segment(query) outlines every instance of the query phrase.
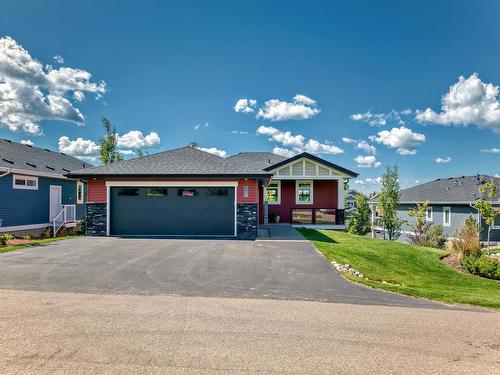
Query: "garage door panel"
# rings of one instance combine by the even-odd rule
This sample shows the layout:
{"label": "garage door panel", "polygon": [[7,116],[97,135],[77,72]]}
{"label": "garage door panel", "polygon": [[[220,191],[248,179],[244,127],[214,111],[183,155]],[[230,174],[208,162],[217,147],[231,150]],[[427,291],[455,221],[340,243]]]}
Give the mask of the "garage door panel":
{"label": "garage door panel", "polygon": [[147,196],[148,188],[134,188],[136,195],[122,195],[129,192],[122,190],[127,188],[113,188],[110,195],[111,211],[111,234],[116,235],[178,235],[182,236],[199,235],[221,235],[230,236],[234,235],[234,188],[224,188],[227,195],[213,195],[221,192],[214,192],[211,188],[201,187],[181,189],[183,193],[190,194],[190,189],[194,189],[199,195],[187,196],[179,195],[179,187],[168,187],[166,196]]}

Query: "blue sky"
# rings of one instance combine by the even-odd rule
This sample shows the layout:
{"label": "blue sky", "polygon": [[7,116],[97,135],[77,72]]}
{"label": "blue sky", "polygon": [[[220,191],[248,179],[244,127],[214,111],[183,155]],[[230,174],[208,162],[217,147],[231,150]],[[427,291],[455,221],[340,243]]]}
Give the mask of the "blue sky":
{"label": "blue sky", "polygon": [[[123,137],[122,149],[126,154],[137,148],[152,152],[183,146],[192,141],[205,148],[216,148],[230,155],[241,151],[314,152],[331,161],[360,173],[358,188],[372,190],[377,187],[372,181],[381,175],[385,165],[398,163],[404,186],[435,178],[479,173],[500,174],[500,108],[496,86],[500,85],[500,50],[498,46],[500,31],[500,3],[463,1],[373,2],[256,1],[248,2],[210,1],[106,2],[92,1],[77,5],[62,1],[35,2],[17,0],[4,3],[0,18],[0,35],[11,54],[0,62],[0,82],[9,83],[9,89],[21,111],[0,107],[0,137],[16,140],[30,140],[37,146],[57,149],[89,159],[95,156],[94,143],[102,132],[100,116],[108,117]],[[38,89],[47,108],[32,108]],[[36,70],[19,50],[21,45],[25,54],[39,62],[42,72]]]}

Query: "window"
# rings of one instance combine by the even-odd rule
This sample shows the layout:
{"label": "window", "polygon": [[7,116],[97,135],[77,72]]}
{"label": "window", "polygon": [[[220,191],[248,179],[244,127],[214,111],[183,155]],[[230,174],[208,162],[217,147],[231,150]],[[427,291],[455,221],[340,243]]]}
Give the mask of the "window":
{"label": "window", "polygon": [[449,207],[444,207],[443,210],[443,226],[451,226],[451,208]]}
{"label": "window", "polygon": [[13,188],[16,189],[38,190],[38,178],[39,177],[14,175],[13,178]]}
{"label": "window", "polygon": [[186,197],[190,197],[199,196],[199,189],[193,188],[180,188],[182,189],[178,189],[178,196]]}
{"label": "window", "polygon": [[313,185],[312,181],[297,181],[296,184],[296,203],[299,204],[312,204],[313,202],[313,196],[312,189]]}
{"label": "window", "polygon": [[280,204],[281,195],[280,192],[281,188],[281,184],[280,180],[275,182],[270,182],[268,186],[264,188],[264,198],[268,203],[269,204]]}
{"label": "window", "polygon": [[313,210],[311,209],[292,209],[292,223],[299,224],[312,224],[313,222]]}
{"label": "window", "polygon": [[118,196],[138,196],[139,194],[139,189],[135,188],[123,188],[118,190]]}
{"label": "window", "polygon": [[146,196],[151,197],[160,197],[167,196],[168,194],[168,189],[166,188],[148,188],[146,192]]}
{"label": "window", "polygon": [[81,182],[77,182],[77,204],[81,204],[84,203],[84,184]]}
{"label": "window", "polygon": [[493,228],[498,229],[500,229],[500,212],[498,212],[498,214],[495,218],[493,225]]}
{"label": "window", "polygon": [[433,211],[432,207],[429,207],[429,205],[426,209],[426,221],[432,222],[433,220]]}
{"label": "window", "polygon": [[229,192],[230,191],[226,188],[208,188],[207,191],[208,196],[228,196]]}

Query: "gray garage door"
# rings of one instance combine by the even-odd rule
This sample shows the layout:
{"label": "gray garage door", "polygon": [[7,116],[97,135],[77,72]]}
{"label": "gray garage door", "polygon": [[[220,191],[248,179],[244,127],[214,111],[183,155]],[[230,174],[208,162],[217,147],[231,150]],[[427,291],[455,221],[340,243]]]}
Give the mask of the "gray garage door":
{"label": "gray garage door", "polygon": [[235,223],[234,188],[221,187],[114,187],[110,191],[110,213],[111,235],[128,235],[205,236],[219,235],[224,236],[233,236]]}

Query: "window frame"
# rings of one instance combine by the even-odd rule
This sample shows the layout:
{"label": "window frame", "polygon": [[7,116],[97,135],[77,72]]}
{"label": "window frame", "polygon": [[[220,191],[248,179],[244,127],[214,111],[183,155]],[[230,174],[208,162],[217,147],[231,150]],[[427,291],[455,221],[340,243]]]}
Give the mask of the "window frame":
{"label": "window frame", "polygon": [[[149,187],[145,189],[145,196],[149,198],[161,198],[166,197],[169,195],[168,188],[156,187]],[[152,195],[150,193],[151,190],[162,190],[166,191],[166,194],[162,194]]]}
{"label": "window frame", "polygon": [[[84,183],[79,181],[77,182],[76,191],[76,198],[77,204],[83,204],[84,202]],[[81,186],[81,199],[79,196],[79,189]]]}
{"label": "window frame", "polygon": [[[433,207],[431,206],[427,206],[425,212],[426,223],[427,222],[433,222]],[[430,217],[428,216],[428,212],[430,212]]]}
{"label": "window frame", "polygon": [[[17,175],[13,175],[12,181],[13,189],[32,190],[38,190],[38,177],[36,176]],[[16,185],[16,180],[23,180],[25,181],[25,185]],[[35,186],[29,186],[27,185],[27,181],[35,181]]]}
{"label": "window frame", "polygon": [[[445,207],[443,207],[443,226],[445,227],[449,227],[451,226],[452,218],[452,212],[451,207],[447,206]],[[449,211],[449,220],[447,223],[446,220],[446,211]]]}
{"label": "window frame", "polygon": [[[499,225],[495,225],[495,221],[494,220],[492,227],[492,229],[500,229],[500,223]],[[500,220],[500,212],[498,216],[497,214],[496,220]],[[493,208],[497,211],[500,211],[500,208],[495,208],[495,207]]]}
{"label": "window frame", "polygon": [[[314,181],[312,180],[296,180],[295,193],[295,200],[297,205],[310,205],[314,204],[314,199],[313,195],[314,187]],[[300,184],[309,184],[310,186],[310,192],[309,197],[310,195],[310,201],[308,202],[301,202],[299,199],[299,188]]]}
{"label": "window frame", "polygon": [[[279,180],[271,180],[268,185],[264,187],[263,192],[264,196],[263,199],[265,203],[266,201],[268,205],[280,205],[281,203],[281,181]],[[271,187],[271,188],[268,186],[276,184],[277,194],[277,201],[275,202],[271,202],[267,201],[267,190],[270,189],[275,189],[275,187]]]}

